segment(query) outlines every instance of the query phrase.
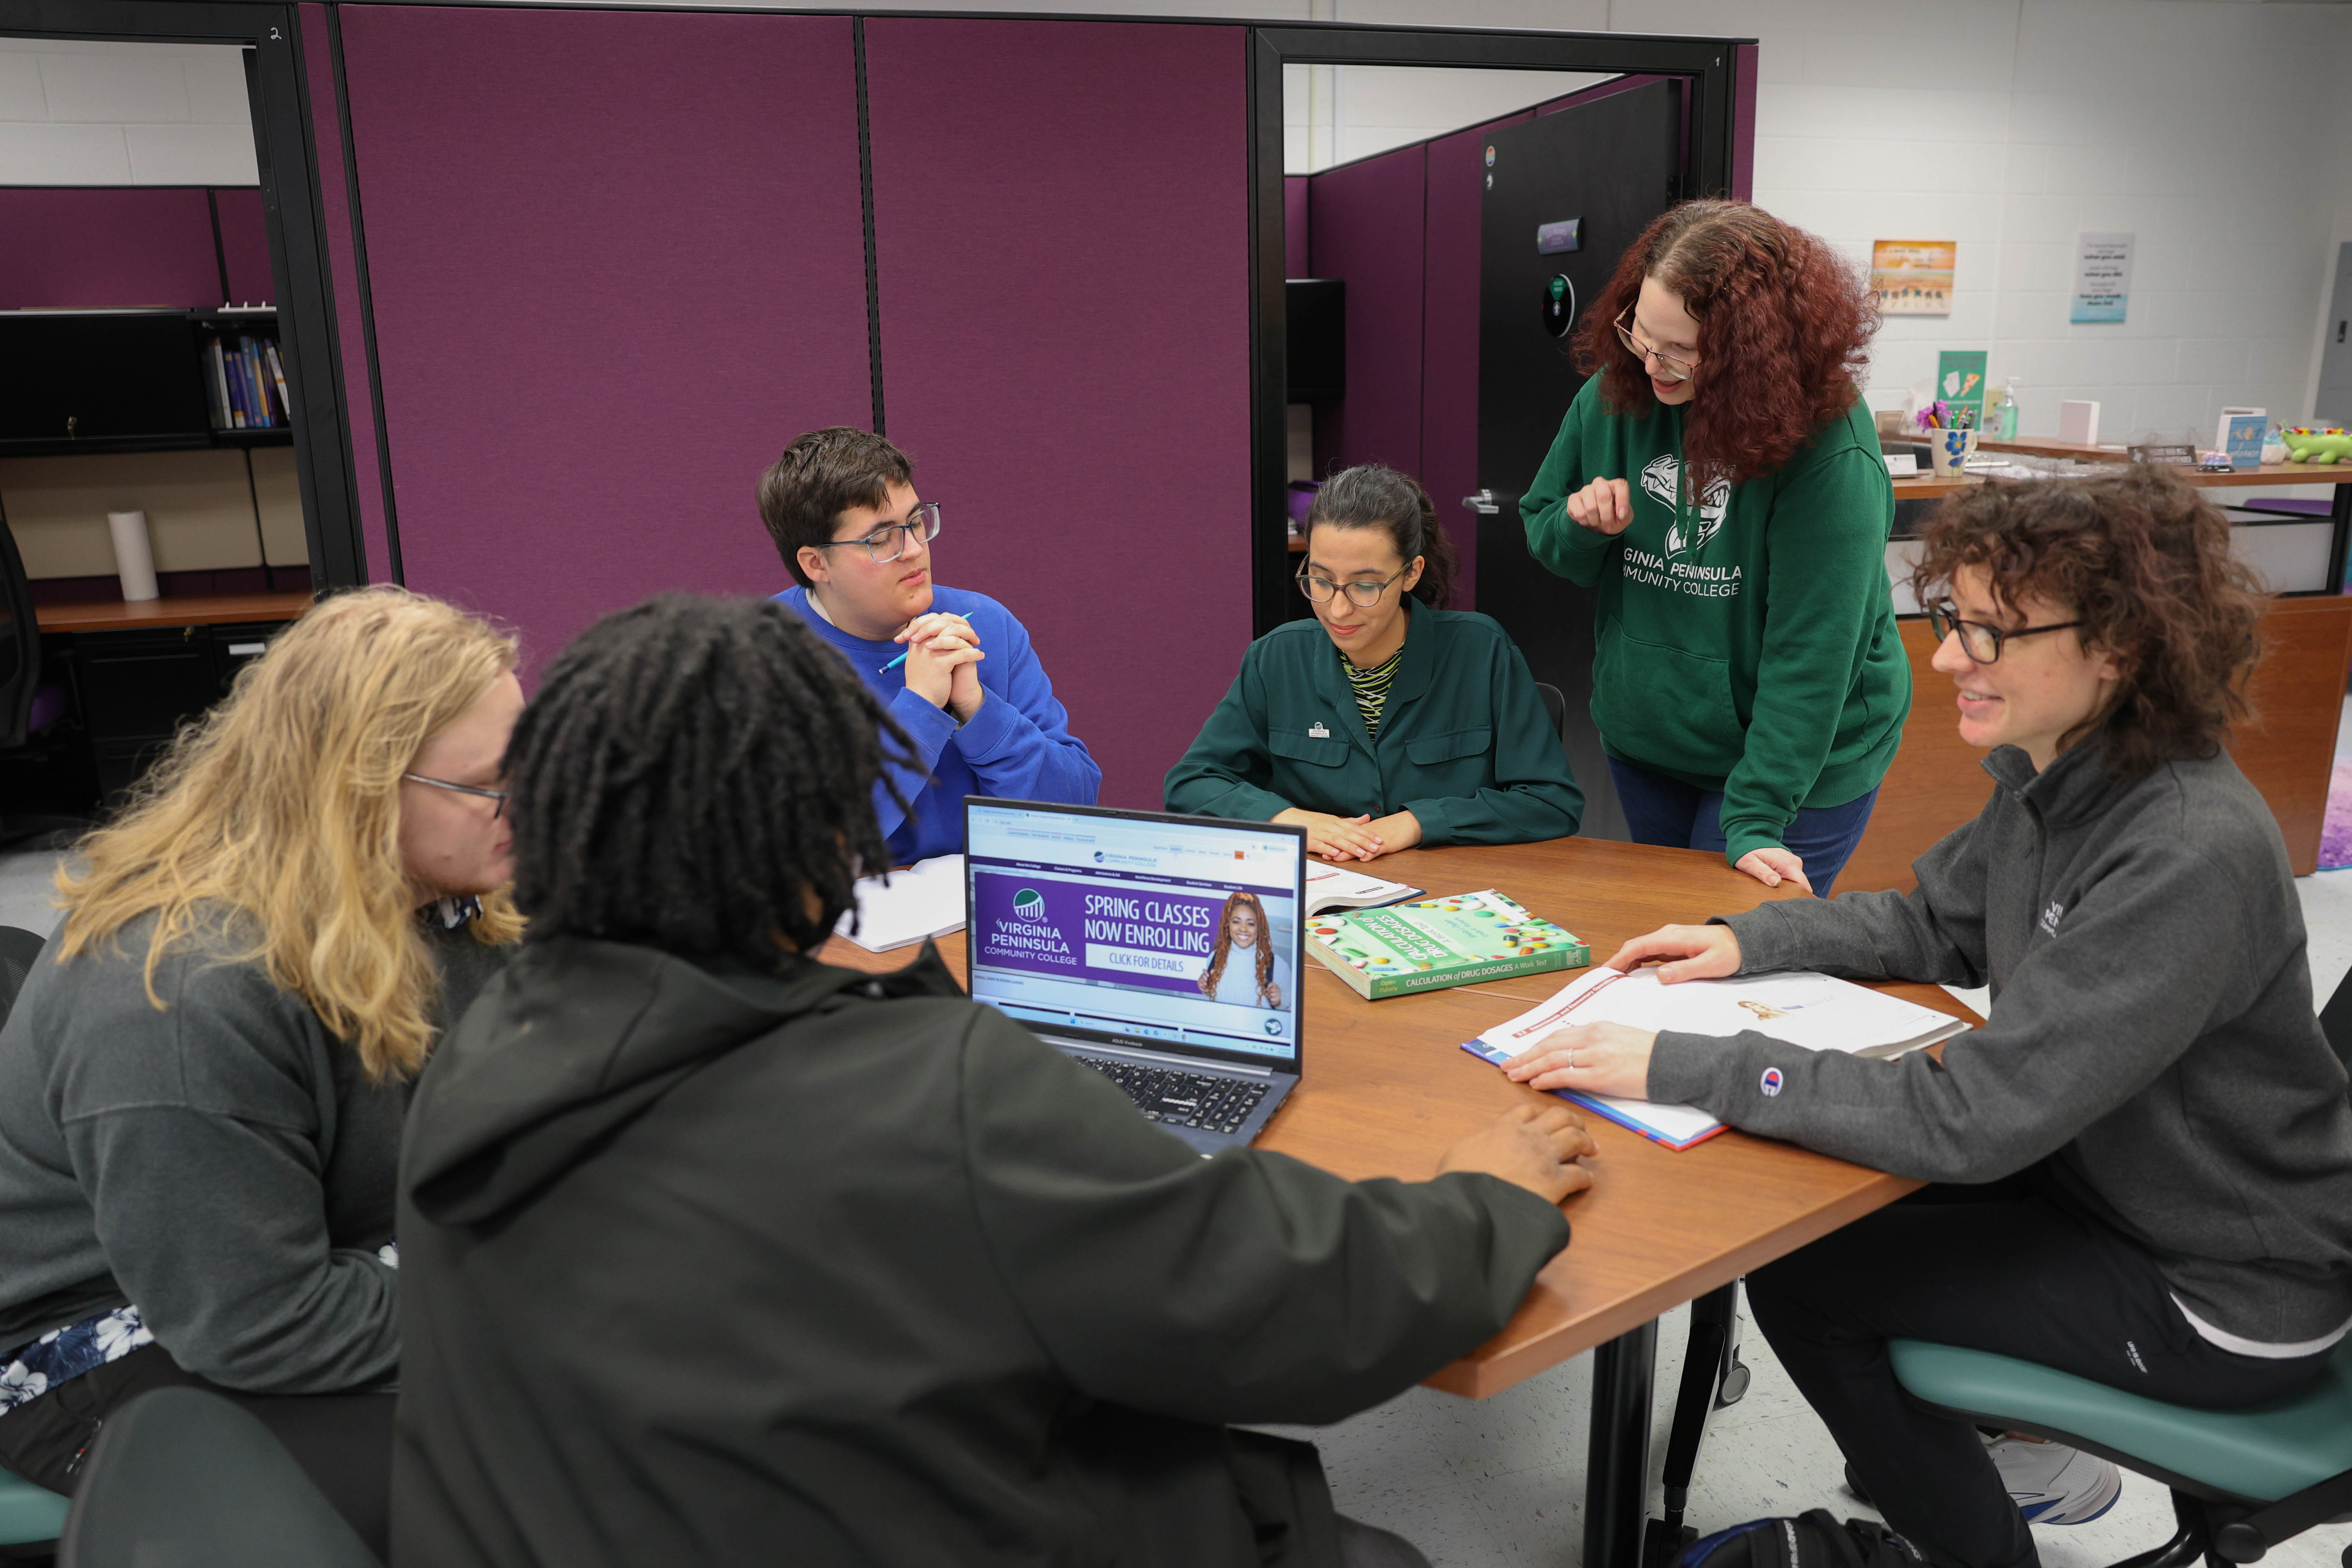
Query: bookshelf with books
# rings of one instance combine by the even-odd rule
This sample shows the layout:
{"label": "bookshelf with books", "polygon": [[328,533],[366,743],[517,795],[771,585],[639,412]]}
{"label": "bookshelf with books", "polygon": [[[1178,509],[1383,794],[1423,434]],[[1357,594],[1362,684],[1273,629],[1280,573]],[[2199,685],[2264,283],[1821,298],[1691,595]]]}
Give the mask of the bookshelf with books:
{"label": "bookshelf with books", "polygon": [[0,458],[291,445],[290,392],[274,307],[254,306],[199,310],[40,310],[0,311],[0,363],[11,367],[0,382]]}

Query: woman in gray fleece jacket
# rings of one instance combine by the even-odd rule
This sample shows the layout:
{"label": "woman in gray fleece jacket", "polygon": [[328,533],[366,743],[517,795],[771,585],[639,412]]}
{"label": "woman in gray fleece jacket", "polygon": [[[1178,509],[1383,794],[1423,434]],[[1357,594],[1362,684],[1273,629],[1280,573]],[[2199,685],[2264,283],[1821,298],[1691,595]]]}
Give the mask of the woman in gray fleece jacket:
{"label": "woman in gray fleece jacket", "polygon": [[1534,1084],[1697,1104],[1738,1126],[1935,1184],[1754,1274],[1748,1287],[1759,1323],[1891,1524],[1946,1568],[2007,1568],[2036,1559],[2026,1521],[1972,1428],[1909,1407],[1894,1380],[1885,1342],[1907,1336],[2013,1355],[2170,1403],[2231,1408],[2287,1394],[2317,1378],[2352,1321],[2352,1111],[2346,1074],[2315,1019],[2300,908],[2273,816],[2221,746],[2253,658],[2260,599],[2231,556],[2227,521],[2178,479],[2139,468],[2126,476],[2023,486],[1992,483],[1947,505],[1931,526],[1916,584],[1942,642],[1933,667],[1955,679],[1961,737],[1985,749],[1994,788],[1981,813],[1916,861],[1917,890],[1776,903],[1707,926],[1672,926],[1625,945],[1612,967],[1662,959],[1668,982],[1789,968],[1992,989],[1987,1025],[1927,1055],[1885,1062],[1795,1049],[1755,1032],[1723,1039],[1597,1025],[1566,1032],[1512,1075]]}
{"label": "woman in gray fleece jacket", "polygon": [[68,1491],[80,1457],[109,1411],[150,1387],[194,1382],[230,1395],[275,1428],[330,1498],[383,1552],[394,1401],[381,1392],[398,1368],[393,1201],[408,1081],[520,931],[504,886],[512,874],[499,768],[520,702],[513,640],[451,606],[389,587],[348,594],[314,608],[240,675],[232,696],[179,739],[122,816],[83,840],[58,884],[65,916],[0,1031],[0,1467]]}

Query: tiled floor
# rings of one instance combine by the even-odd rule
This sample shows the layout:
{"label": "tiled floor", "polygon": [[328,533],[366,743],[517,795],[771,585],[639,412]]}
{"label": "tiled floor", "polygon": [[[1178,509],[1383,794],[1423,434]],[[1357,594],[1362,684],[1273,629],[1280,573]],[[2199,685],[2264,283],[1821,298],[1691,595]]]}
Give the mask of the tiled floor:
{"label": "tiled floor", "polygon": [[[1590,1374],[1589,1356],[1562,1365],[1482,1403],[1418,1388],[1335,1426],[1295,1430],[1322,1447],[1335,1498],[1342,1510],[1407,1535],[1441,1568],[1500,1568],[1507,1564],[1573,1568],[1580,1557]],[[1828,1507],[1842,1517],[1871,1513],[1843,1490],[1838,1450],[1751,1327],[1743,1333],[1743,1357],[1754,1374],[1744,1400],[1714,1415],[1698,1464],[1688,1521],[1703,1532],[1753,1517]],[[2049,1568],[2099,1568],[2161,1542],[2172,1531],[2168,1494],[2155,1482],[2126,1475],[2122,1500],[2105,1517],[2089,1525],[2036,1530]],[[2304,879],[2298,885],[2305,913],[2315,996],[2326,998],[2352,965],[2352,869]],[[53,855],[0,855],[0,923],[47,931],[56,916],[48,902]],[[1661,1321],[1654,1473],[1661,1460],[1680,1367],[1685,1313],[1678,1310]],[[2352,1526],[2325,1526],[2308,1532],[2264,1559],[2281,1568],[2333,1568],[2352,1541]],[[2339,747],[2352,750],[2352,701]]]}

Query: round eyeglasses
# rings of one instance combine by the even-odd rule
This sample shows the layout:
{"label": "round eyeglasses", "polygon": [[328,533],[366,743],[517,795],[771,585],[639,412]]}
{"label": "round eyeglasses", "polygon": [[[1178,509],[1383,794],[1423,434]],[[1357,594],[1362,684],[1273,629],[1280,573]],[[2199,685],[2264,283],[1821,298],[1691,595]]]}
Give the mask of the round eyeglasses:
{"label": "round eyeglasses", "polygon": [[1654,374],[1659,380],[1674,383],[1687,381],[1695,373],[1695,363],[1672,356],[1643,344],[1634,336],[1626,322],[1634,310],[1630,304],[1615,323],[1617,332],[1627,350],[1640,359],[1654,359],[1657,366]]}
{"label": "round eyeglasses", "polygon": [[936,502],[926,502],[915,507],[903,522],[882,524],[860,538],[814,545],[821,550],[853,544],[863,545],[875,563],[889,563],[904,555],[909,535],[925,544],[937,537],[941,528],[940,506]]}
{"label": "round eyeglasses", "polygon": [[2007,630],[1959,618],[1954,606],[1948,602],[1924,607],[1931,630],[1939,643],[1958,633],[1963,652],[1975,663],[1987,665],[1998,662],[2006,640],[2084,626],[2082,620]]}
{"label": "round eyeglasses", "polygon": [[1410,566],[1380,582],[1352,581],[1341,585],[1321,576],[1300,573],[1295,579],[1301,593],[1312,602],[1319,605],[1330,602],[1335,593],[1343,591],[1349,601],[1360,607],[1370,608],[1377,605],[1389,587],[1398,582],[1411,570]]}

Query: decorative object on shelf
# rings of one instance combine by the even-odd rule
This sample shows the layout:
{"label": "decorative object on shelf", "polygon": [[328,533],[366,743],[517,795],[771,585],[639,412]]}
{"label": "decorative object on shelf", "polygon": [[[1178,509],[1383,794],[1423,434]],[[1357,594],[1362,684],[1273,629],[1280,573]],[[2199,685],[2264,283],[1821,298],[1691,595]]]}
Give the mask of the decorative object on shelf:
{"label": "decorative object on shelf", "polygon": [[2232,468],[2253,468],[2261,465],[2267,411],[2259,407],[2231,406],[2221,409],[2214,448],[2226,455]]}
{"label": "decorative object on shelf", "polygon": [[153,563],[146,515],[143,510],[108,512],[107,517],[122,597],[125,602],[152,601],[161,596]]}
{"label": "decorative object on shelf", "polygon": [[2018,437],[2021,414],[2016,394],[2016,377],[2006,379],[2001,395],[1991,411],[1989,426],[1997,439],[2012,442]]}
{"label": "decorative object on shelf", "polygon": [[2237,467],[2227,451],[2218,450],[2207,450],[2198,454],[2198,460],[2195,466],[2200,472],[2231,472]]}
{"label": "decorative object on shelf", "polygon": [[2126,449],[2128,458],[2132,462],[2150,465],[2191,468],[2198,466],[2200,458],[2193,442],[2169,442],[2151,439],[2130,445]]}
{"label": "decorative object on shelf", "polygon": [[1987,353],[1983,351],[1943,351],[1939,355],[1936,391],[1942,403],[1948,405],[1948,416],[1940,423],[1950,428],[1982,429],[1987,386]]}
{"label": "decorative object on shelf", "polygon": [[2088,447],[2097,445],[2101,405],[2095,400],[2066,400],[2061,402],[2058,439],[2063,442]]}
{"label": "decorative object on shelf", "polygon": [[2081,233],[2078,237],[2074,290],[2068,321],[2074,323],[2113,323],[2126,321],[2135,236],[2128,233]]}
{"label": "decorative object on shelf", "polygon": [[1955,241],[1880,240],[1874,242],[1870,283],[1883,315],[1950,315],[1958,246]]}
{"label": "decorative object on shelf", "polygon": [[2280,426],[2273,423],[2264,440],[2261,455],[2261,462],[2266,466],[2283,464],[2289,460],[2289,449],[2283,439]]}
{"label": "decorative object on shelf", "polygon": [[2339,426],[2298,426],[2284,427],[2280,433],[2282,441],[2288,450],[2288,461],[2325,465],[2352,461],[2352,433]]}
{"label": "decorative object on shelf", "polygon": [[1941,400],[1935,400],[1920,409],[1912,416],[1919,430],[1925,432],[1951,427],[1952,420],[1949,406]]}

